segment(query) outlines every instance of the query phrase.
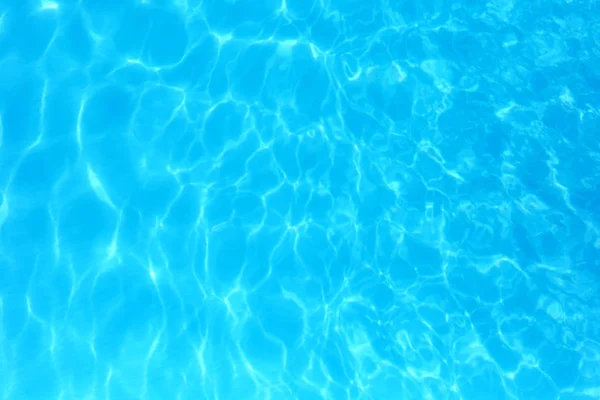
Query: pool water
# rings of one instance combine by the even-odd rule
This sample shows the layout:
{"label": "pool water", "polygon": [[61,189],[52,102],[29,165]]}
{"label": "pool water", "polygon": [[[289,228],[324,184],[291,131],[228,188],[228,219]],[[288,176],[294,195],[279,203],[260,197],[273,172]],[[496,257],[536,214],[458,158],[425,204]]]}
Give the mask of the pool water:
{"label": "pool water", "polygon": [[595,0],[512,1],[380,0],[0,0],[0,392],[2,399],[129,399],[570,400],[600,399],[600,2]]}

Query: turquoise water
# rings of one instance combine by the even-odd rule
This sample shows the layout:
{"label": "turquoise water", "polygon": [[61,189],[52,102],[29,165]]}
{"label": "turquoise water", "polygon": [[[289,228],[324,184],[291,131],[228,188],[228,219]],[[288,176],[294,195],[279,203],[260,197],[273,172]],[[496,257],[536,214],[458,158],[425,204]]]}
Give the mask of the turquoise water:
{"label": "turquoise water", "polygon": [[592,400],[600,398],[600,2],[592,0],[550,1],[318,0],[0,0],[0,392],[2,399],[222,399]]}

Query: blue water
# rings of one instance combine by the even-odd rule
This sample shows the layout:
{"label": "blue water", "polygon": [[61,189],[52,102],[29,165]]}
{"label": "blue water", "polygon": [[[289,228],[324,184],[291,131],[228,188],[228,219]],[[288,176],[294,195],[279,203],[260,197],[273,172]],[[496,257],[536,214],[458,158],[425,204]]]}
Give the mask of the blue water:
{"label": "blue water", "polygon": [[4,400],[254,399],[449,400],[600,400],[600,3],[595,0],[529,1],[353,0],[0,0],[0,398]]}

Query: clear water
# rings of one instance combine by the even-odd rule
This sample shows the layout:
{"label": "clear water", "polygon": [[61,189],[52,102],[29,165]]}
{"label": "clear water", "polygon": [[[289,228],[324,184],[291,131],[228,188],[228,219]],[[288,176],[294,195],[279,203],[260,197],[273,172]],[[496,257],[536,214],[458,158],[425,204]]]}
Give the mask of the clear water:
{"label": "clear water", "polygon": [[3,399],[312,399],[591,400],[600,396],[600,1],[513,1],[203,0],[0,0],[0,393]]}

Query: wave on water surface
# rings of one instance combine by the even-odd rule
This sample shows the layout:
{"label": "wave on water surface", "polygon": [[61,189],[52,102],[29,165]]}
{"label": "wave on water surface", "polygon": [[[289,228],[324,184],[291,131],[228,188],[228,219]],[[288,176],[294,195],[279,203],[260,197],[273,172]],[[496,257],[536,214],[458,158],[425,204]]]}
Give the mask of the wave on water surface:
{"label": "wave on water surface", "polygon": [[0,3],[0,391],[3,399],[126,399],[591,400],[600,398],[600,164],[600,2],[592,0],[508,1],[194,0],[6,0]]}

